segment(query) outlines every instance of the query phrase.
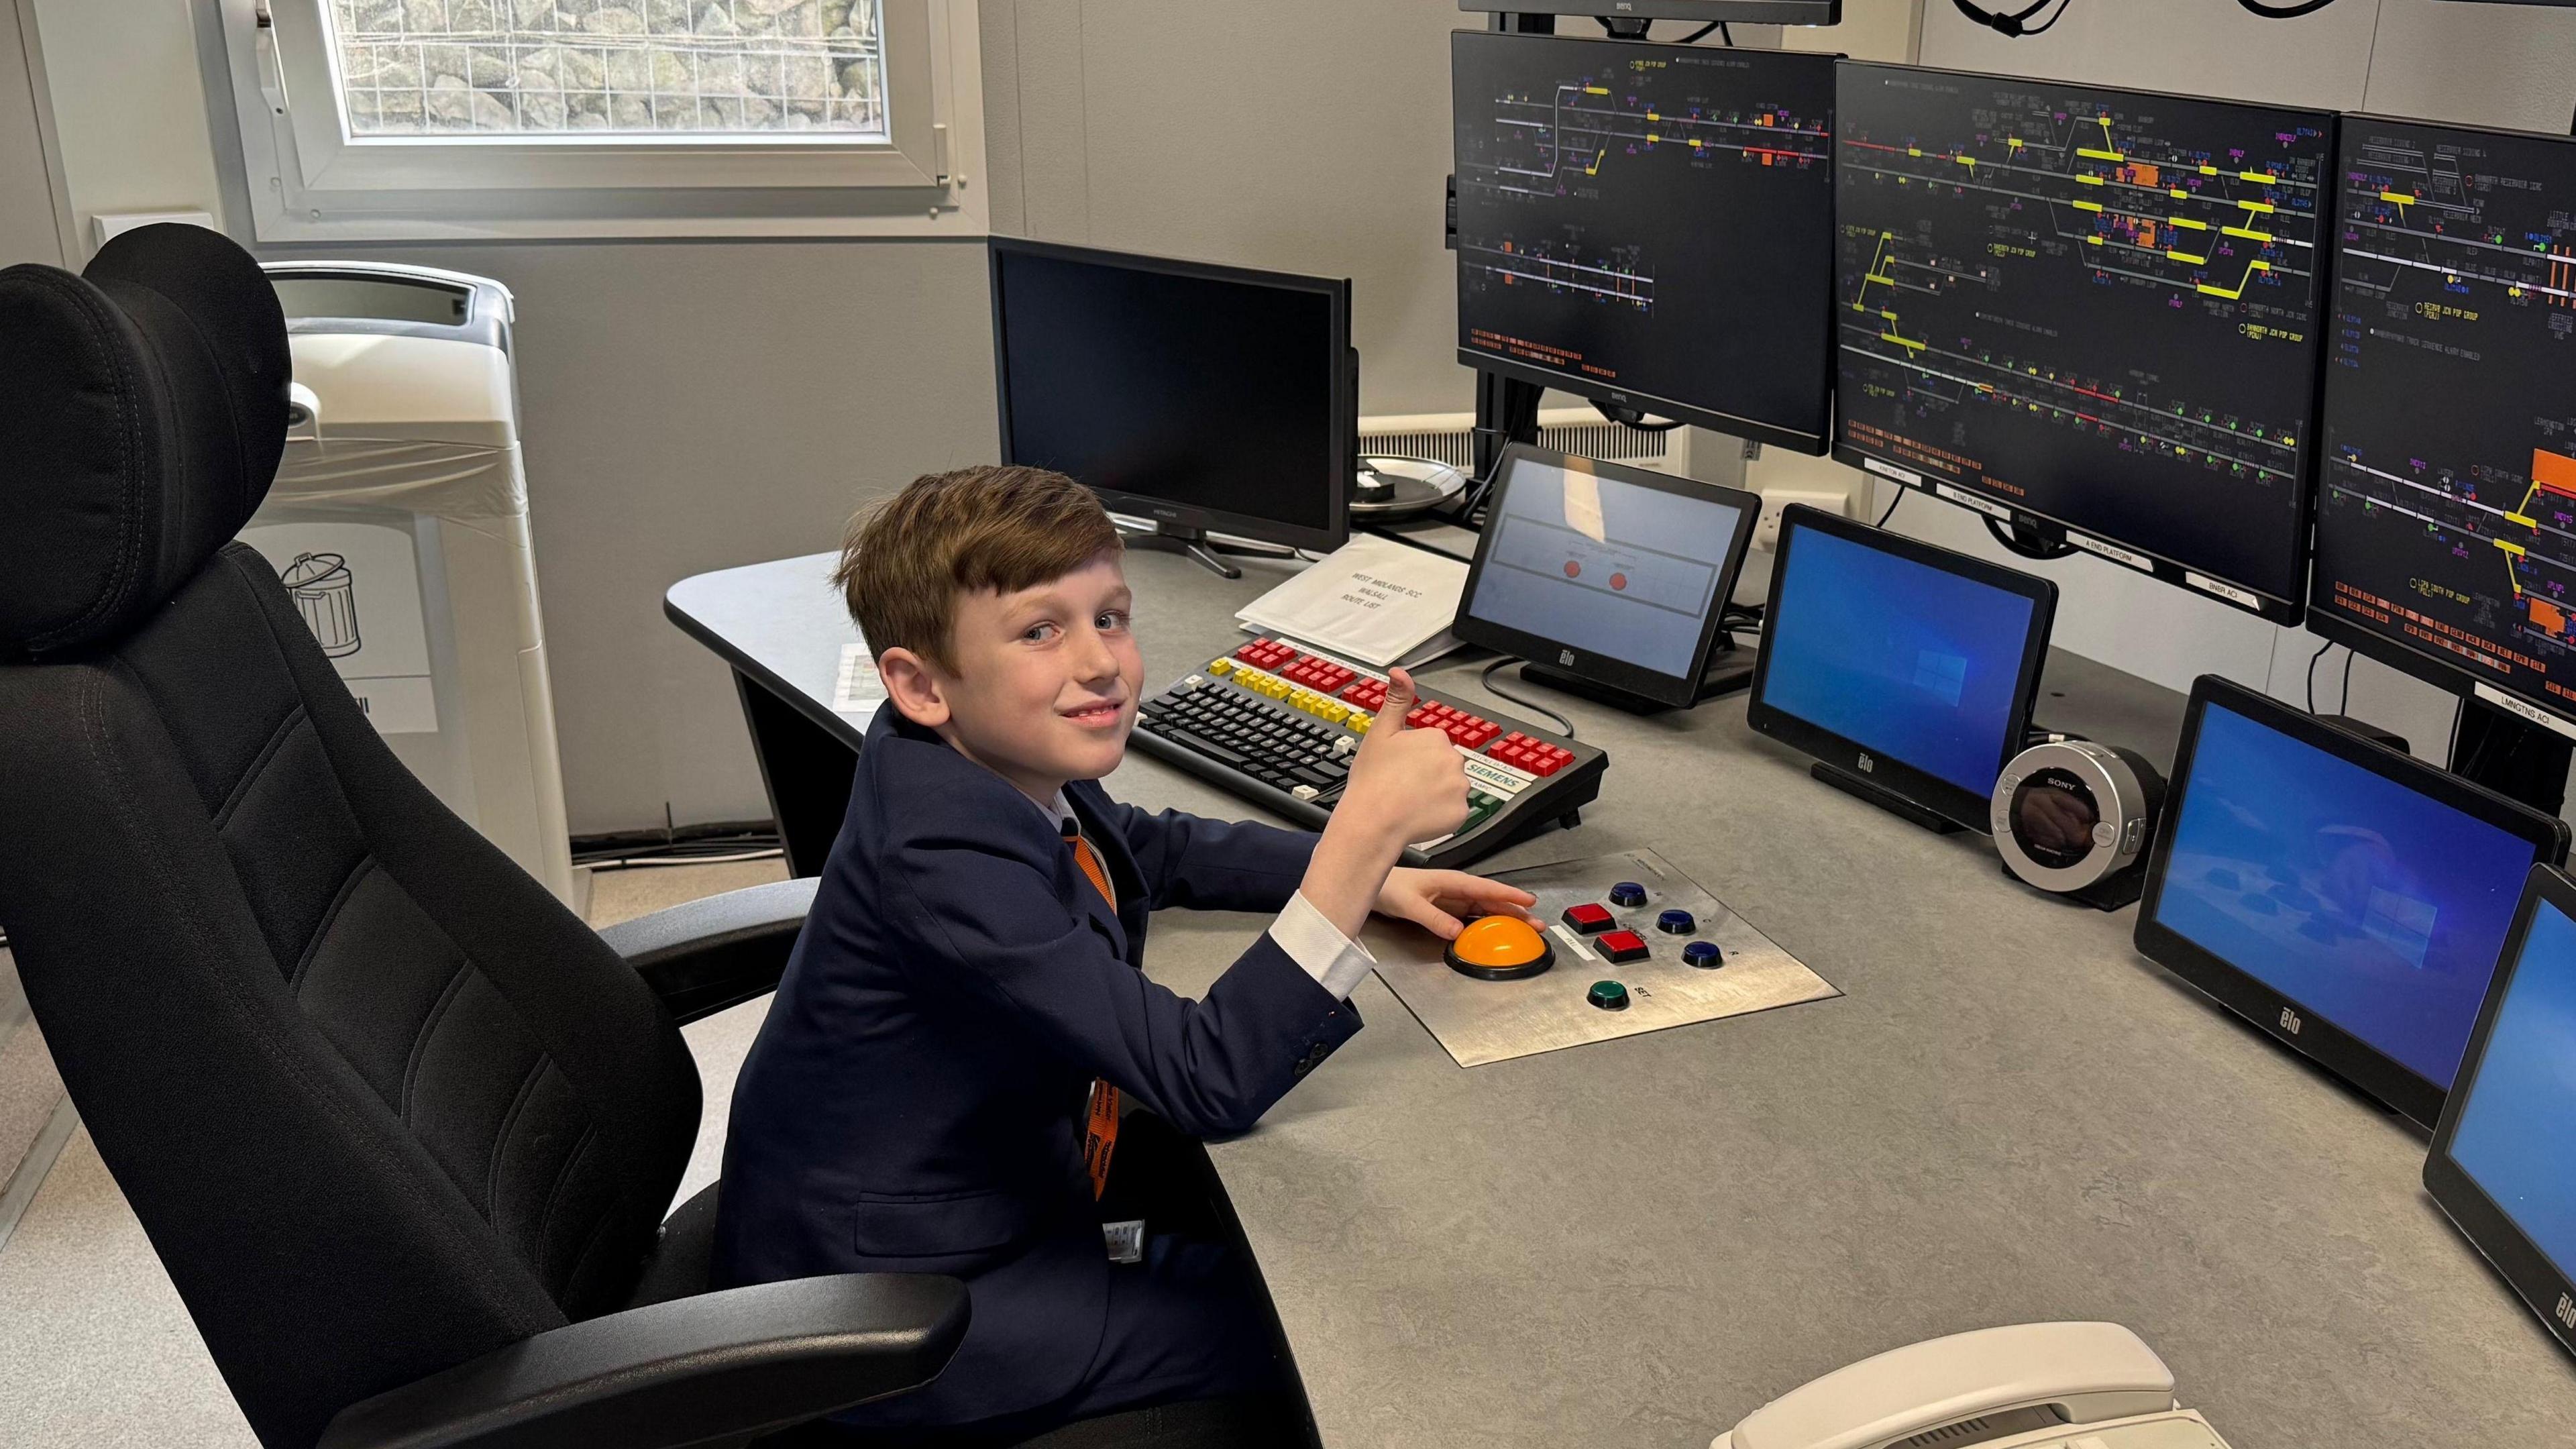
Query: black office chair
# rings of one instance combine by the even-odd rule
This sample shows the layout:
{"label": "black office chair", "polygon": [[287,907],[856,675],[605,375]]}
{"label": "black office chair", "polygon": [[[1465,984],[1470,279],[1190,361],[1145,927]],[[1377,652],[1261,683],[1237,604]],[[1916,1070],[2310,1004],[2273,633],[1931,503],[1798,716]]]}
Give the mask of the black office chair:
{"label": "black office chair", "polygon": [[254,1430],[266,1446],[727,1445],[930,1381],[964,1334],[968,1299],[954,1278],[855,1274],[705,1293],[714,1190],[663,1219],[699,1126],[700,1083],[676,1025],[773,988],[811,893],[811,881],[765,887],[651,917],[603,940],[434,799],[380,742],[260,555],[230,540],[264,497],[284,446],[289,356],[280,303],[249,256],[212,231],[161,225],[117,237],[80,277],[38,265],[0,270],[0,905],[32,1006],[70,1093]]}

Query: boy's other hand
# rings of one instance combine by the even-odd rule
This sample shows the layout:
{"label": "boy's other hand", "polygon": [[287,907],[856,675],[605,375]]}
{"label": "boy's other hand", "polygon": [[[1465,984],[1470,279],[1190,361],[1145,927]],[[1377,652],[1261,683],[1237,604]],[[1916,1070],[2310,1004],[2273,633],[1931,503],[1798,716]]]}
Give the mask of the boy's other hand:
{"label": "boy's other hand", "polygon": [[1469,919],[1503,913],[1536,922],[1528,908],[1535,904],[1535,897],[1524,890],[1465,872],[1398,867],[1391,871],[1374,904],[1376,914],[1417,923],[1444,941],[1456,939]]}
{"label": "boy's other hand", "polygon": [[1334,811],[1336,820],[1354,809],[1394,834],[1399,843],[1410,844],[1455,832],[1468,815],[1468,782],[1463,764],[1449,736],[1443,731],[1406,728],[1404,722],[1415,706],[1417,690],[1407,670],[1390,669],[1390,683],[1383,707],[1356,751],[1344,795]]}

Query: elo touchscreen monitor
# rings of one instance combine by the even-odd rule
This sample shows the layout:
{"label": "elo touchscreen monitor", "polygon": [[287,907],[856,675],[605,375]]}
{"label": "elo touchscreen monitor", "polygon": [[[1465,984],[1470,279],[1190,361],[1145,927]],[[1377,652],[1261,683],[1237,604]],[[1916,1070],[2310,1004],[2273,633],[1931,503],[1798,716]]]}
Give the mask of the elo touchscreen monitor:
{"label": "elo touchscreen monitor", "polygon": [[1588,683],[1653,704],[1687,706],[1708,694],[1713,654],[1727,663],[1721,618],[1761,509],[1757,494],[1516,444],[1505,449],[1453,632],[1463,641],[1524,657],[1534,681],[1579,689]]}
{"label": "elo touchscreen monitor", "polygon": [[2564,861],[2568,826],[2408,756],[2214,676],[2203,676],[2190,697],[2163,828],[2152,856],[2135,938],[2141,953],[2417,1123],[2432,1126],[2461,1060],[2525,878],[2534,863]]}
{"label": "elo touchscreen monitor", "polygon": [[2576,992],[2576,883],[2555,869],[2532,870],[2454,1090],[2442,1113],[2423,1174],[2428,1191],[2565,1348],[2576,1353],[2576,1151]]}
{"label": "elo touchscreen monitor", "polygon": [[1959,827],[1986,830],[1991,792],[2004,763],[2023,746],[2053,617],[2057,587],[2051,582],[1801,505],[1785,509],[1747,718],[1752,726],[1817,758],[1819,778],[1880,804],[1888,795]]}

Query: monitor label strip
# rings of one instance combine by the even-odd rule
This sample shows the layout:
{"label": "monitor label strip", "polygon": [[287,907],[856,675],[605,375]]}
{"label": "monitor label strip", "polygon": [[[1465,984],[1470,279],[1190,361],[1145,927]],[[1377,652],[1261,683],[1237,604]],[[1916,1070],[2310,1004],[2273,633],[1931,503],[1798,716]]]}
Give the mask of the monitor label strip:
{"label": "monitor label strip", "polygon": [[2119,562],[2140,570],[2152,572],[2154,565],[2148,556],[2072,530],[2067,530],[2065,534],[2066,543],[2101,557]]}
{"label": "monitor label strip", "polygon": [[2231,601],[2250,609],[2259,609],[2262,605],[2262,599],[2252,592],[2196,572],[2185,572],[2184,579],[2190,586]]}
{"label": "monitor label strip", "polygon": [[2568,738],[2576,740],[2576,725],[2561,719],[2483,682],[2473,682],[2474,695],[2481,701]]}
{"label": "monitor label strip", "polygon": [[1944,483],[1934,483],[1933,490],[1939,497],[2008,523],[2012,521],[2012,512],[2008,507]]}

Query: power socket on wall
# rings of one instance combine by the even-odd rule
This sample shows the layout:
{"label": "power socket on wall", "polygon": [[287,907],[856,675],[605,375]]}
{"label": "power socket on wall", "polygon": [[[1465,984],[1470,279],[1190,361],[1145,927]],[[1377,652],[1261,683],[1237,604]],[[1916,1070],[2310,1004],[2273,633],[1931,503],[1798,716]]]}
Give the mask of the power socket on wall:
{"label": "power socket on wall", "polygon": [[1851,506],[1852,493],[1848,491],[1781,489],[1764,491],[1761,495],[1762,505],[1753,542],[1755,547],[1765,552],[1775,552],[1780,534],[1782,512],[1790,505],[1803,504],[1843,516]]}

